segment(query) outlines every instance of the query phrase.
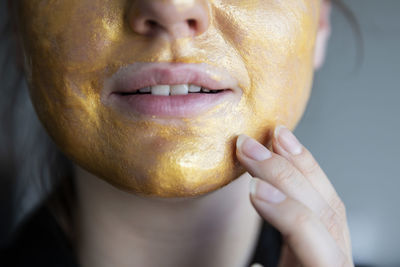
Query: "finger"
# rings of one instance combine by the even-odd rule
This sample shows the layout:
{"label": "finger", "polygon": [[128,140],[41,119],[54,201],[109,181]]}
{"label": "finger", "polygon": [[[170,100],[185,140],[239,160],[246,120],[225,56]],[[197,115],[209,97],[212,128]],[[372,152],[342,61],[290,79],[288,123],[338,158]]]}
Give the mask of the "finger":
{"label": "finger", "polygon": [[347,224],[347,218],[345,206],[338,195],[332,184],[318,163],[309,151],[304,147],[290,130],[283,126],[277,126],[274,132],[273,148],[275,152],[284,157],[294,165],[320,194],[330,206],[346,224],[346,230],[344,235],[345,245],[347,250],[351,250],[351,243],[350,236]]}
{"label": "finger", "polygon": [[292,163],[304,176],[305,178],[309,180],[311,184],[321,195],[331,207],[343,216],[345,215],[344,206],[332,184],[318,163],[312,155],[298,140],[290,130],[283,126],[277,126],[274,132],[273,148],[276,153],[282,156]]}
{"label": "finger", "polygon": [[269,183],[280,190],[288,196],[301,203],[307,207],[320,217],[322,221],[335,239],[339,242],[340,246],[344,251],[348,251],[348,241],[344,233],[337,229],[336,225],[345,224],[343,220],[330,206],[320,194],[294,165],[281,156],[271,152],[265,147],[253,139],[241,134],[237,141],[237,157],[242,164],[252,176],[257,177]]}
{"label": "finger", "polygon": [[306,206],[310,207],[311,210],[318,214],[322,214],[329,207],[325,201],[304,177],[303,174],[288,161],[281,156],[271,152],[267,148],[256,141],[255,140],[244,135],[240,135],[237,141],[237,158],[241,163],[253,177],[257,177],[266,181],[276,187],[284,193],[294,199],[301,202]]}
{"label": "finger", "polygon": [[280,231],[285,241],[290,247],[302,266],[308,267],[319,266],[352,266],[348,260],[348,256],[343,253],[324,225],[314,213],[301,203],[287,196],[271,185],[259,179],[252,179],[251,194],[251,201],[255,208],[261,216],[279,231]]}

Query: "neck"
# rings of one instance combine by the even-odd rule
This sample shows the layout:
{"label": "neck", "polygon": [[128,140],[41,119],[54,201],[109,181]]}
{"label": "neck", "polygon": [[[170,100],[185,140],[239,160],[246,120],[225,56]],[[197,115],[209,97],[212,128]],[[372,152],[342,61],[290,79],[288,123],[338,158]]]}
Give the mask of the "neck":
{"label": "neck", "polygon": [[77,173],[76,179],[78,199],[76,217],[78,258],[82,267],[122,266],[245,266],[250,259],[257,239],[261,221],[251,205],[248,193],[249,176],[245,174],[229,185],[212,193],[197,198],[169,199],[144,198],[119,190],[88,173],[80,169]]}

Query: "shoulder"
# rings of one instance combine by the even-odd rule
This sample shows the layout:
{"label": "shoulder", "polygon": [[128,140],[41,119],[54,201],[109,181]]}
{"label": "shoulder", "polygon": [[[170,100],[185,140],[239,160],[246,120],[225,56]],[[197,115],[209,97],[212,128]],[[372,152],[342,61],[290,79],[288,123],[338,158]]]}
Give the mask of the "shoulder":
{"label": "shoulder", "polygon": [[75,263],[71,247],[65,235],[50,212],[44,207],[40,207],[20,227],[6,247],[1,249],[0,254],[0,266],[9,267],[17,267],[40,266],[44,267],[48,266],[63,267],[78,267]]}

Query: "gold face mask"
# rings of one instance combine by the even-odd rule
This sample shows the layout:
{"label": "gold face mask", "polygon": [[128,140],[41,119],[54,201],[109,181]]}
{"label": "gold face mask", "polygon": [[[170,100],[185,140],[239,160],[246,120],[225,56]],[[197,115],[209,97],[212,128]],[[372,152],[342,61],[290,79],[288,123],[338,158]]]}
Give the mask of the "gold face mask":
{"label": "gold face mask", "polygon": [[[124,0],[21,0],[18,9],[20,32],[26,60],[26,71],[32,101],[42,123],[61,150],[77,164],[102,179],[125,191],[148,196],[171,197],[197,196],[218,189],[236,179],[244,170],[235,159],[235,142],[238,135],[242,133],[249,135],[268,145],[276,124],[283,124],[293,129],[303,114],[310,93],[313,73],[313,57],[321,2],[317,0],[272,1],[268,0],[218,0],[201,2],[209,16],[207,27],[201,34],[192,37],[166,38],[155,35],[151,37],[138,34],[131,30],[127,17],[141,11],[127,12],[133,5]],[[118,71],[136,62],[145,63],[156,62],[202,64],[222,69],[237,80],[241,91],[235,101],[225,101],[196,117],[167,119],[156,116],[138,116],[124,114],[104,103],[102,93],[107,82]],[[199,1],[169,1],[153,0],[167,3],[184,2],[185,8]]]}

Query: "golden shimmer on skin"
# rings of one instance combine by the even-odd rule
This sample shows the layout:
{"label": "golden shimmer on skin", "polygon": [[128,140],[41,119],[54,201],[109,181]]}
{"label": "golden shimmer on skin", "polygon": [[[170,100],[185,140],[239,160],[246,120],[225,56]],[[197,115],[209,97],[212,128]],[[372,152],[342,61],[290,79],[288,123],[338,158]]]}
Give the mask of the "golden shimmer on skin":
{"label": "golden shimmer on skin", "polygon": [[[303,114],[310,93],[313,73],[313,56],[320,4],[320,0],[298,0],[284,1],[262,0],[222,0],[206,1],[209,9],[210,27],[202,34],[193,38],[169,39],[162,36],[148,37],[134,33],[130,28],[125,15],[130,7],[130,0],[21,0],[18,10],[21,37],[24,47],[31,98],[39,117],[49,133],[61,150],[77,164],[106,181],[124,190],[148,196],[171,197],[197,196],[217,189],[232,181],[244,172],[235,159],[235,142],[238,135],[243,133],[256,138],[265,144],[270,142],[273,129],[278,124],[284,124],[293,129]],[[105,80],[122,68],[137,62],[206,63],[226,70],[238,80],[243,92],[239,102],[224,103],[197,118],[168,120],[154,117],[127,116],[103,104],[99,96]]]}

